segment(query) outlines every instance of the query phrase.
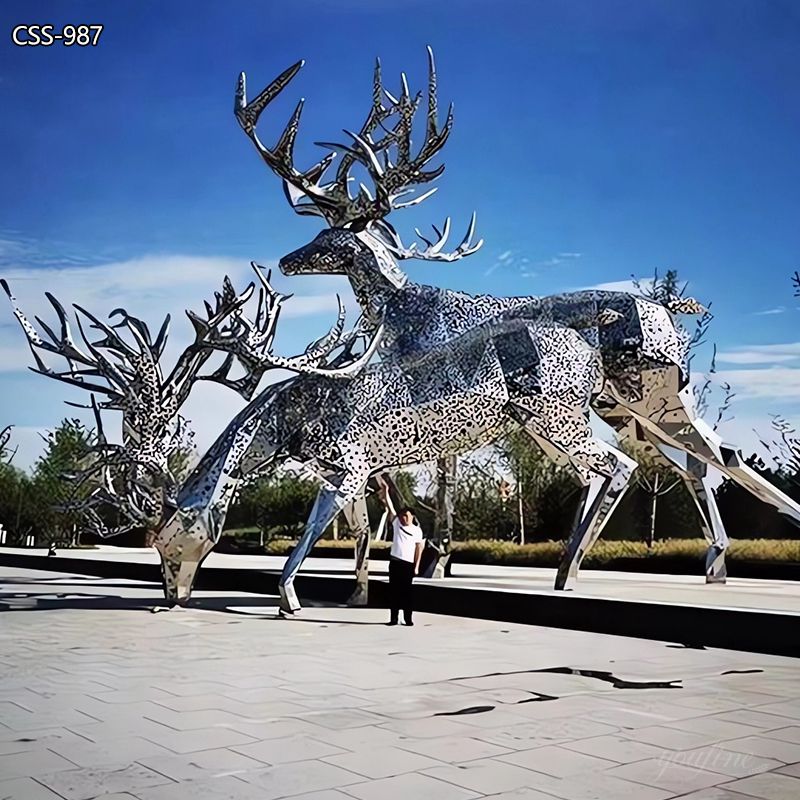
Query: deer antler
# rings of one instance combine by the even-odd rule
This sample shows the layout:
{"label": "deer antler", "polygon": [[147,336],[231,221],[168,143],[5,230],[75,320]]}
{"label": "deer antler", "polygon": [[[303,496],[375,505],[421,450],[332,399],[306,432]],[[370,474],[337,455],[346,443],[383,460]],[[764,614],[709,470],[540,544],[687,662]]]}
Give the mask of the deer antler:
{"label": "deer antler", "polygon": [[[326,335],[309,345],[301,355],[287,357],[276,355],[272,351],[278,318],[283,303],[292,296],[279,294],[270,284],[271,273],[263,274],[261,266],[254,262],[250,263],[261,284],[255,321],[248,320],[240,306],[231,316],[227,326],[209,329],[206,340],[209,346],[228,353],[228,357],[220,369],[212,376],[214,380],[227,382],[241,392],[245,386],[253,390],[268,369],[281,368],[303,374],[314,374],[337,378],[350,377],[360,370],[371,358],[379,344],[382,329],[374,335],[362,354],[358,357],[340,358],[333,363],[328,363],[328,357],[341,348],[350,355],[356,341],[365,337],[359,325],[348,333],[344,333],[345,311],[338,297],[337,319]],[[247,371],[245,377],[233,382],[226,378],[235,357]]]}
{"label": "deer antler", "polygon": [[[429,183],[442,175],[444,164],[426,172],[425,168],[444,146],[452,130],[453,108],[450,104],[444,126],[439,125],[436,69],[432,49],[428,47],[428,85],[425,141],[413,156],[411,135],[414,117],[422,99],[421,91],[411,98],[405,74],[401,74],[401,91],[396,98],[382,86],[380,61],[376,61],[373,80],[372,103],[368,116],[358,133],[344,131],[353,141],[349,144],[317,142],[321,146],[329,148],[331,152],[308,170],[301,172],[294,167],[293,151],[303,105],[300,100],[274,148],[268,148],[259,140],[255,129],[261,113],[288,84],[303,65],[302,60],[284,71],[251,102],[247,102],[245,73],[240,74],[236,95],[235,114],[241,126],[267,164],[283,181],[287,198],[297,213],[323,216],[331,226],[342,226],[348,223],[364,224],[384,218],[393,210],[417,204],[431,195],[435,188],[400,203],[400,198],[412,194],[416,186]],[[355,197],[350,194],[351,170],[357,163],[366,169],[374,185],[374,195],[362,183]],[[322,183],[323,177],[338,153],[342,152],[343,156],[334,181]],[[393,116],[398,116],[394,126],[388,129],[383,123]],[[388,152],[393,146],[396,152],[394,164]],[[375,139],[378,128],[384,135]],[[384,96],[389,102],[388,106],[383,103]]]}
{"label": "deer antler", "polygon": [[441,231],[436,226],[432,226],[437,239],[435,241],[427,239],[418,229],[414,230],[426,247],[420,250],[415,242],[408,247],[404,245],[398,233],[389,223],[382,221],[375,225],[375,230],[379,232],[388,249],[397,259],[407,259],[411,258],[423,260],[449,262],[455,261],[475,253],[484,243],[483,239],[472,242],[475,229],[476,216],[473,212],[466,234],[454,251],[443,251],[449,237],[451,220],[447,217]]}

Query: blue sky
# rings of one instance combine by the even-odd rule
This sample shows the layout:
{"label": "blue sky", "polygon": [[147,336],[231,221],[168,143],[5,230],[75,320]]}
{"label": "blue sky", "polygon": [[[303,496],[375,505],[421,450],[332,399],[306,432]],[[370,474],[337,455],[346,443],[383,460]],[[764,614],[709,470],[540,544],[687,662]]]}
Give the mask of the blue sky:
{"label": "blue sky", "polygon": [[[729,435],[752,440],[751,427],[769,428],[769,411],[800,418],[800,340],[789,275],[800,265],[800,83],[797,79],[800,9],[797,3],[731,0],[717,2],[458,0],[315,0],[237,4],[195,2],[3,3],[0,15],[7,32],[17,23],[104,23],[105,29],[95,48],[15,48],[6,34],[0,47],[0,153],[5,190],[0,197],[0,274],[10,278],[26,309],[45,310],[40,297],[45,288],[102,314],[121,304],[155,324],[163,313],[201,304],[228,271],[244,282],[249,259],[268,263],[313,237],[319,223],[295,216],[232,117],[236,74],[245,69],[252,94],[293,61],[305,57],[307,64],[260,127],[276,135],[299,96],[307,99],[297,156],[304,165],[319,157],[313,141],[341,138],[341,128],[358,128],[368,107],[373,59],[381,56],[388,88],[397,89],[399,72],[406,69],[413,87],[424,84],[426,43],[436,51],[442,101],[453,99],[456,116],[437,195],[413,212],[399,212],[394,221],[404,233],[452,215],[456,234],[475,208],[484,250],[454,265],[409,265],[412,279],[475,292],[533,295],[616,282],[674,266],[716,313],[710,336],[718,345],[720,374],[738,390]],[[35,455],[35,431],[57,423],[79,394],[25,372],[26,349],[7,307],[0,306],[0,425],[15,423],[23,462]],[[278,280],[279,287],[299,294],[280,343],[286,353],[328,326],[341,283],[327,279]],[[238,401],[205,386],[188,410],[206,443]],[[174,336],[180,345],[183,322],[178,317]]]}

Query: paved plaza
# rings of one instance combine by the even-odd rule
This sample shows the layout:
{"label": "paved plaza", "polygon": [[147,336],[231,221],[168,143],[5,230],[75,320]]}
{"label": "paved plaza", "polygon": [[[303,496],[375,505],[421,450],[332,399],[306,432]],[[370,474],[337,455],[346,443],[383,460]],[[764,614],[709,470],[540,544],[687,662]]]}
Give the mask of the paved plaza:
{"label": "paved plaza", "polygon": [[387,612],[377,609],[307,608],[297,620],[276,619],[275,598],[198,592],[196,608],[157,613],[160,587],[130,581],[0,568],[0,800],[197,800],[301,798],[307,800],[467,800],[489,795],[499,800],[657,800],[682,796],[694,800],[796,800],[800,793],[800,662],[793,659],[530,626],[419,614],[414,628],[383,626]]}

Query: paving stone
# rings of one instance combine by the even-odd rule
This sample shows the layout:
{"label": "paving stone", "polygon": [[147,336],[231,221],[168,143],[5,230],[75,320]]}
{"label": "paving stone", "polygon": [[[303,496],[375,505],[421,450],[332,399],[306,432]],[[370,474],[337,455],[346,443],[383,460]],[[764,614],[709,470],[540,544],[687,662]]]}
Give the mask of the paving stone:
{"label": "paving stone", "polygon": [[650,711],[627,707],[594,709],[586,716],[590,719],[620,728],[627,728],[632,729],[664,724],[674,721],[672,717],[664,714],[654,713]]}
{"label": "paving stone", "polygon": [[358,709],[337,709],[328,711],[312,712],[305,714],[297,715],[298,719],[304,720],[316,725],[325,727],[335,730],[381,724],[385,720],[381,716]]}
{"label": "paving stone", "polygon": [[444,781],[416,773],[411,773],[403,775],[351,785],[347,787],[347,794],[360,800],[424,800],[469,800],[480,796],[476,793]]}
{"label": "paving stone", "polygon": [[64,800],[58,795],[32,778],[27,777],[4,780],[0,780],[0,797],[3,800]]}
{"label": "paving stone", "polygon": [[451,720],[446,717],[433,717],[428,719],[410,720],[399,720],[383,723],[379,727],[416,739],[437,738],[444,736],[476,736],[483,739],[483,733],[476,733],[476,729]]}
{"label": "paving stone", "polygon": [[242,779],[258,789],[262,800],[268,800],[298,794],[343,787],[363,781],[363,776],[323,762],[311,760],[279,765],[263,770],[243,775]]}
{"label": "paving stone", "polygon": [[193,780],[207,780],[211,778],[239,774],[250,771],[260,770],[264,768],[264,763],[226,748],[213,749],[184,754],[151,755],[137,759],[139,763],[176,781]]}
{"label": "paving stone", "polygon": [[602,770],[616,766],[616,762],[577,752],[557,746],[545,746],[532,749],[519,751],[508,755],[500,756],[497,760],[521,766],[525,768],[556,777],[565,777],[582,773]]}
{"label": "paving stone", "polygon": [[371,749],[363,749],[356,753],[349,753],[321,759],[327,763],[338,766],[365,777],[376,779],[389,777],[405,773],[424,770],[441,764],[442,762],[429,757],[394,747],[386,747]]}
{"label": "paving stone", "polygon": [[64,771],[38,777],[37,780],[67,800],[89,800],[105,793],[128,792],[138,795],[139,790],[159,785],[173,783],[170,779],[152,770],[137,764],[133,764],[122,769],[107,769],[87,768]]}
{"label": "paving stone", "polygon": [[787,726],[765,731],[762,734],[764,737],[778,739],[786,742],[790,742],[800,744],[800,726]]}
{"label": "paving stone", "polygon": [[37,777],[62,770],[71,770],[77,768],[74,763],[63,757],[44,748],[0,756],[0,775],[4,779],[8,779],[20,777]]}
{"label": "paving stone", "polygon": [[686,750],[716,744],[721,740],[718,734],[697,732],[664,726],[655,727],[641,728],[634,731],[620,731],[621,736],[638,742],[642,742],[670,750]]}
{"label": "paving stone", "polygon": [[174,731],[170,730],[166,733],[157,732],[148,734],[146,738],[173,752],[180,753],[186,753],[248,744],[253,742],[252,738],[236,731],[225,728],[210,728],[206,729],[183,731]]}
{"label": "paving stone", "polygon": [[31,712],[21,709],[17,712],[5,712],[2,716],[3,725],[12,730],[22,732],[21,736],[26,736],[26,732],[55,727],[71,727],[77,725],[96,723],[96,719],[77,710],[61,709],[55,712],[43,711]]}
{"label": "paving stone", "polygon": [[475,738],[457,737],[442,737],[438,738],[419,740],[402,740],[397,744],[400,748],[423,755],[444,763],[456,763],[494,757],[506,754],[509,750]]}
{"label": "paving stone", "polygon": [[638,782],[650,786],[674,792],[680,794],[723,783],[729,780],[727,776],[677,763],[667,758],[649,759],[619,766],[607,771],[608,775]]}
{"label": "paving stone", "polygon": [[670,752],[668,756],[662,754],[662,758],[676,764],[680,764],[694,768],[710,771],[733,777],[742,777],[775,769],[783,766],[782,762],[748,753],[742,753],[724,749],[718,745],[691,750]]}
{"label": "paving stone", "polygon": [[375,726],[368,726],[335,731],[325,728],[315,727],[310,735],[318,741],[322,741],[345,750],[357,750],[365,747],[377,747],[397,745],[403,745],[410,740],[402,735],[384,728]]}
{"label": "paving stone", "polygon": [[[263,792],[257,787],[232,776],[224,776],[213,778],[193,780],[191,782],[171,783],[145,789],[137,789],[136,794],[137,800],[200,800],[264,800]],[[102,796],[97,800],[106,800]]]}
{"label": "paving stone", "polygon": [[316,725],[309,721],[292,718],[279,718],[260,721],[250,722],[243,720],[230,726],[230,730],[246,735],[251,740],[262,740],[275,739],[302,734],[315,735],[319,733],[321,738],[322,733],[328,734],[335,733],[331,729]]}
{"label": "paving stone", "polygon": [[766,713],[787,717],[793,720],[800,721],[800,699],[796,699],[791,701],[784,700],[779,702],[760,704],[755,710]]}
{"label": "paving stone", "polygon": [[727,739],[733,739],[750,735],[754,733],[753,726],[723,720],[716,716],[706,716],[669,723],[665,723],[665,727],[669,727],[695,734],[706,734],[716,737],[718,742]]}
{"label": "paving stone", "polygon": [[800,744],[798,744],[764,736],[760,737],[752,737],[721,742],[719,746],[725,749],[772,758],[787,763],[792,763],[800,761]]}
{"label": "paving stone", "polygon": [[475,737],[492,744],[512,750],[521,750],[601,735],[616,734],[617,728],[594,721],[570,717],[571,718],[544,720],[513,726],[507,729],[501,728],[474,733]]}
{"label": "paving stone", "polygon": [[212,709],[178,712],[163,708],[147,712],[141,715],[148,719],[178,731],[183,731],[224,726],[230,727],[241,722],[247,722],[251,720],[223,710]]}
{"label": "paving stone", "polygon": [[796,800],[800,795],[800,778],[793,777],[788,775],[773,772],[751,776],[726,784],[726,788],[754,797],[766,800]]}
{"label": "paving stone", "polygon": [[588,773],[562,778],[557,778],[541,774],[532,785],[534,789],[564,800],[665,800],[674,796],[672,792],[621,779],[603,772],[599,773]]}
{"label": "paving stone", "polygon": [[0,729],[0,756],[52,747],[55,744],[62,744],[68,742],[86,742],[86,739],[65,728],[58,728],[46,730],[28,731],[22,733],[8,729]]}
{"label": "paving stone", "polygon": [[659,757],[663,754],[663,749],[643,743],[629,740],[619,736],[607,735],[565,742],[561,746],[567,749],[619,763],[629,763],[640,760]]}
{"label": "paving stone", "polygon": [[786,718],[775,714],[771,714],[749,708],[750,709],[738,709],[714,715],[715,719],[731,722],[739,723],[765,730],[786,727]]}
{"label": "paving stone", "polygon": [[680,796],[680,800],[752,800],[752,796],[733,791],[722,786],[717,787],[712,787]]}
{"label": "paving stone", "polygon": [[796,777],[800,777],[800,763],[796,763],[783,766],[779,769],[775,770],[783,774],[791,775]]}
{"label": "paving stone", "polygon": [[423,774],[451,783],[482,794],[494,793],[526,787],[536,787],[537,780],[543,777],[528,769],[512,764],[489,758],[459,764],[436,767],[425,770]]}
{"label": "paving stone", "polygon": [[291,800],[352,800],[352,795],[336,790],[325,790],[316,792],[306,793],[298,795],[293,795]]}
{"label": "paving stone", "polygon": [[[248,704],[257,704],[275,702],[281,702],[293,699],[297,701],[302,695],[289,687],[262,687],[258,688],[226,688],[222,694],[203,695],[195,697],[196,702],[208,702],[210,698],[230,698],[235,701]],[[182,708],[171,705],[165,702],[164,704],[179,710],[189,710],[188,707]],[[200,705],[195,709],[200,711]],[[182,698],[186,701],[190,698]],[[222,699],[223,705],[226,700]],[[209,706],[201,706],[204,708]]]}
{"label": "paving stone", "polygon": [[345,750],[315,739],[305,735],[298,735],[290,737],[266,740],[246,745],[236,746],[232,748],[237,752],[267,764],[278,764],[317,759],[324,757],[345,754]]}
{"label": "paving stone", "polygon": [[176,737],[178,732],[152,720],[128,718],[129,719],[115,720],[72,726],[67,729],[84,739],[94,742],[101,743],[134,737],[143,738],[155,741],[165,736]]}
{"label": "paving stone", "polygon": [[69,741],[61,743],[48,743],[49,749],[80,767],[90,767],[115,765],[126,766],[147,756],[168,754],[170,751],[160,745],[141,738],[131,737],[97,743],[86,741]]}
{"label": "paving stone", "polygon": [[554,796],[549,794],[545,794],[534,789],[524,787],[522,788],[497,794],[487,795],[487,800],[553,800]]}

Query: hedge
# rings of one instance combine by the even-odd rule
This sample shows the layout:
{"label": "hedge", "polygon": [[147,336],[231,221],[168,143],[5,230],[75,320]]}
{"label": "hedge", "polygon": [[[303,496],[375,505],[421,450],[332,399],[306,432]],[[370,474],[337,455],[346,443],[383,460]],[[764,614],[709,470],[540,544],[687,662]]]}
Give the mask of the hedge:
{"label": "hedge", "polygon": [[[554,567],[558,565],[564,550],[564,543],[560,541],[548,541],[522,545],[498,540],[472,540],[452,544],[455,563],[493,565]],[[657,541],[650,550],[644,542],[599,539],[583,560],[584,567],[604,566],[623,560],[670,560],[691,562],[702,561],[705,557],[707,545],[704,539],[670,539]],[[800,540],[781,540],[756,539],[732,541],[727,552],[727,562],[800,562]],[[312,557],[348,557],[353,554],[354,539],[329,540],[319,542],[312,552]],[[294,540],[276,539],[267,542],[262,551],[255,543],[255,548],[270,555],[286,556],[296,544]],[[380,541],[371,543],[371,555],[379,559],[388,557],[388,543]]]}

